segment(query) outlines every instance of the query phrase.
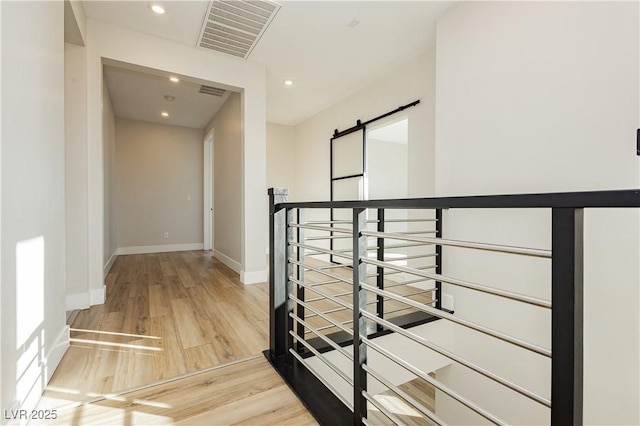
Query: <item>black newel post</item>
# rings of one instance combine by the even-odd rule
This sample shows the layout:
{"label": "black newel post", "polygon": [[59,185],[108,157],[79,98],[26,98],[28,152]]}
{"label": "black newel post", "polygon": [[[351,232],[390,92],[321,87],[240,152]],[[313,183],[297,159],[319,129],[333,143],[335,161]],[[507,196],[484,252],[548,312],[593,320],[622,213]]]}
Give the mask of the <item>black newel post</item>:
{"label": "black newel post", "polygon": [[551,425],[556,426],[582,425],[583,407],[583,210],[570,208],[552,208],[552,348]]}
{"label": "black newel post", "polygon": [[287,213],[286,209],[278,207],[278,204],[286,202],[288,197],[288,188],[270,188],[268,192],[269,198],[269,297],[270,315],[269,319],[270,333],[270,352],[272,359],[285,355],[287,351],[287,308],[286,304],[287,298],[286,290],[287,286]]}

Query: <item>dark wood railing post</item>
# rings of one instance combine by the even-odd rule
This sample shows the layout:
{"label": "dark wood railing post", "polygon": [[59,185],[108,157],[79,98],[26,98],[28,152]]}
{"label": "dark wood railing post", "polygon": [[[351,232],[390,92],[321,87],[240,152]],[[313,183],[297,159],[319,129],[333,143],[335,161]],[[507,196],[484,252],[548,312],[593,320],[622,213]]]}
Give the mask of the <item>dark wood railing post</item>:
{"label": "dark wood railing post", "polygon": [[269,188],[268,192],[269,198],[269,300],[270,354],[274,359],[285,355],[287,350],[287,332],[286,328],[288,315],[286,303],[287,299],[287,241],[287,209],[277,208],[277,204],[286,202],[288,197],[288,188]]}
{"label": "dark wood railing post", "polygon": [[367,375],[362,366],[367,360],[366,346],[363,342],[361,336],[367,336],[366,326],[367,320],[360,312],[367,310],[367,292],[362,288],[360,283],[366,281],[367,269],[361,258],[367,256],[367,238],[361,234],[366,228],[366,209],[360,208],[353,208],[353,215],[353,328],[354,372],[353,378],[354,396],[353,404],[354,408],[354,425],[363,425],[362,418],[367,418],[367,402],[361,391],[367,391]]}
{"label": "dark wood railing post", "polygon": [[551,374],[552,378],[551,393],[551,426],[582,425],[583,407],[583,209],[563,208],[552,208],[552,357]]}
{"label": "dark wood railing post", "polygon": [[[435,247],[436,259],[436,266],[435,273],[439,275],[443,274],[442,273],[443,259],[442,246],[438,244]],[[442,238],[443,226],[443,221],[442,208],[435,209],[436,217],[436,238]],[[436,281],[436,290],[435,294],[436,300],[435,309],[442,309],[442,285],[440,281]]]}
{"label": "dark wood railing post", "polygon": [[[385,209],[379,208],[377,211],[377,232],[385,232]],[[384,238],[379,237],[377,240],[377,260],[383,263],[385,250],[384,243]],[[384,290],[384,267],[379,266],[377,269],[377,276],[376,281],[378,289]],[[384,319],[384,297],[380,295],[377,295],[377,316]],[[382,331],[383,327],[379,324],[377,324],[377,330]]]}

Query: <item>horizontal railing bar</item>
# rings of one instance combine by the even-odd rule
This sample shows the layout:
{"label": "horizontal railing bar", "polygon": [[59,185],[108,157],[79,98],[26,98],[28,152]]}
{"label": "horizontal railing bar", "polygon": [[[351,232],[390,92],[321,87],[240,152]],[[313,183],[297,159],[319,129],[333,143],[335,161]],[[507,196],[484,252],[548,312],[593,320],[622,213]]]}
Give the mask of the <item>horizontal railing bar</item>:
{"label": "horizontal railing bar", "polygon": [[421,242],[429,244],[434,244],[446,246],[466,248],[505,253],[547,258],[551,258],[551,251],[549,250],[500,245],[453,240],[439,238],[423,237],[414,237],[405,235],[398,233],[389,233],[373,231],[362,231],[362,235],[373,237],[400,240],[406,241]]}
{"label": "horizontal railing bar", "polygon": [[351,229],[345,228],[327,227],[311,225],[304,225],[292,223],[288,225],[292,227],[304,229],[315,230],[330,232],[336,232],[341,233],[352,234],[353,231]]}
{"label": "horizontal railing bar", "polygon": [[[433,218],[425,218],[405,219],[399,218],[401,219],[385,219],[385,223],[403,223],[426,222],[437,222],[437,219]],[[349,224],[353,223],[352,220],[329,220],[325,221],[307,221],[301,224],[306,225],[334,224]],[[371,224],[375,224],[380,221],[376,219],[371,219],[366,221],[366,223]]]}
{"label": "horizontal railing bar", "polygon": [[[420,291],[415,292],[407,294],[398,295],[398,296],[407,297],[411,297],[416,295],[423,294],[429,292],[430,290],[420,290]],[[435,291],[436,289],[431,290],[432,291]]]}
{"label": "horizontal railing bar", "polygon": [[296,315],[290,312],[290,317],[300,324],[306,328],[304,329],[312,332],[325,342],[351,361],[353,361],[353,355],[348,352],[343,348],[327,337],[323,334],[318,332],[315,328],[305,321],[300,318]]}
{"label": "horizontal railing bar", "polygon": [[312,225],[331,224],[349,224],[353,223],[352,220],[328,220],[326,221],[306,221],[301,224],[306,225]]}
{"label": "horizontal railing bar", "polygon": [[[335,321],[329,317],[323,314],[318,310],[312,307],[305,302],[297,298],[292,294],[290,294],[289,297],[293,301],[318,315],[326,321],[332,324],[353,337],[353,331],[350,329]],[[320,330],[320,327],[315,329]]]}
{"label": "horizontal railing bar", "polygon": [[333,269],[342,268],[345,266],[341,264],[332,264],[330,265],[316,266],[320,269],[324,270],[329,269]]}
{"label": "horizontal railing bar", "polygon": [[[385,245],[385,250],[390,249],[404,248],[417,247],[422,247],[427,244],[417,243],[415,244],[403,244],[389,245]],[[348,253],[353,252],[351,248],[347,249],[334,249],[333,252],[344,253]],[[373,251],[378,249],[378,246],[368,246],[366,251]],[[319,253],[304,253],[308,256],[310,255],[323,254],[327,254],[321,252]]]}
{"label": "horizontal railing bar", "polygon": [[297,202],[277,203],[275,209],[288,208],[375,208],[398,209],[418,209],[489,208],[615,208],[640,207],[640,189],[632,189],[628,190],[598,191],[556,193],[496,195],[468,196],[422,198],[408,199],[364,200],[342,201]]}
{"label": "horizontal railing bar", "polygon": [[289,352],[308,370],[327,388],[344,404],[353,412],[353,405],[348,401],[326,380],[312,367],[293,349],[289,349]]}
{"label": "horizontal railing bar", "polygon": [[434,422],[439,425],[447,425],[444,421],[433,412],[398,387],[396,386],[374,370],[369,365],[365,364],[361,367],[376,380],[381,383],[407,402],[414,407],[424,415]]}
{"label": "horizontal railing bar", "polygon": [[[345,310],[347,310],[347,308],[341,307],[339,308],[332,309],[322,312],[325,314],[333,313]],[[306,319],[318,316],[317,314],[310,314],[312,315],[307,315],[304,317],[308,318]]]}
{"label": "horizontal railing bar", "polygon": [[298,280],[292,277],[289,277],[289,280],[297,284],[314,292],[320,296],[322,296],[332,301],[337,304],[345,307],[349,309],[353,309],[352,305],[334,297],[334,296],[321,292]]}
{"label": "horizontal railing bar", "polygon": [[[435,234],[438,232],[435,230],[424,230],[422,231],[409,231],[395,232],[394,230],[393,234],[402,235],[406,235],[431,234]],[[374,236],[369,236],[372,237],[376,237]],[[370,232],[374,232],[376,231],[372,231]]]}
{"label": "horizontal railing bar", "polygon": [[[305,257],[316,256],[321,255],[325,255],[328,253],[320,252],[305,252]],[[343,253],[347,251],[345,250],[333,250],[337,252],[341,252]],[[350,252],[353,250],[347,250]],[[343,256],[339,256],[342,257],[343,257]],[[346,259],[346,256],[344,256],[345,257]]]}
{"label": "horizontal railing bar", "polygon": [[376,400],[369,393],[362,389],[362,396],[373,405],[383,414],[392,421],[395,425],[404,425],[405,423],[394,414]]}
{"label": "horizontal railing bar", "polygon": [[[397,312],[397,311],[402,310],[411,309],[411,307],[404,307],[404,308],[392,311],[386,311],[384,312],[385,314]],[[375,301],[367,303],[367,306],[374,305],[378,303],[377,301]],[[429,302],[424,302],[424,304],[430,305],[434,303],[435,303],[436,300],[433,300]],[[421,294],[422,292],[420,293],[415,293],[417,294]]]}
{"label": "horizontal railing bar", "polygon": [[317,358],[321,360],[330,368],[351,386],[353,386],[353,380],[318,351],[304,339],[300,337],[294,332],[290,329],[289,333],[295,340],[303,345],[307,349],[314,354]]}
{"label": "horizontal railing bar", "polygon": [[[393,285],[386,285],[385,283],[385,288],[391,288],[399,286],[413,284],[421,282],[431,281],[435,281],[433,279],[419,278],[421,279],[416,279],[404,281]],[[434,290],[437,288],[432,288],[428,291]]]}
{"label": "horizontal railing bar", "polygon": [[[391,249],[405,248],[416,247],[422,247],[426,244],[400,244],[398,245],[386,245],[384,250]],[[352,249],[351,248],[347,249],[334,249],[333,252],[340,253],[352,253]],[[306,252],[304,256],[310,256],[328,254],[323,252]],[[380,247],[374,246],[368,246],[366,251],[375,251]],[[340,257],[345,257],[344,255]],[[401,258],[397,260],[402,260]]]}
{"label": "horizontal railing bar", "polygon": [[[321,330],[328,329],[334,327],[334,325],[326,325],[328,326],[319,327],[316,329],[320,331]],[[353,320],[348,320],[346,321],[338,323],[342,325],[348,324],[353,322]]]}
{"label": "horizontal railing bar", "polygon": [[400,258],[396,258],[388,257],[390,258],[385,257],[384,260],[387,261],[398,261],[414,259],[437,257],[437,253],[428,253],[430,254],[413,255]]}
{"label": "horizontal railing bar", "polygon": [[363,337],[362,340],[365,344],[396,363],[411,373],[419,377],[446,394],[493,423],[499,425],[507,425],[508,423],[477,405],[447,386],[441,382],[431,377],[426,373],[418,368],[410,364],[366,337]]}
{"label": "horizontal railing bar", "polygon": [[[415,244],[411,244],[407,243],[409,244],[388,244],[390,245],[385,244],[385,250],[392,249],[400,248],[421,247],[426,245],[427,244],[419,243]],[[368,247],[368,250],[374,250],[378,248],[379,247],[377,247],[369,249]]]}
{"label": "horizontal railing bar", "polygon": [[452,322],[509,343],[550,358],[551,356],[551,350],[541,347],[492,329],[455,316],[438,309],[428,307],[422,304],[387,291],[376,288],[365,283],[361,283],[361,287],[376,294],[386,296],[399,302],[401,302],[430,314]]}
{"label": "horizontal railing bar", "polygon": [[366,311],[361,311],[362,315],[373,321],[414,341],[425,346],[430,349],[488,378],[507,387],[512,390],[537,402],[549,408],[552,406],[550,400],[503,378],[485,369],[470,362],[447,350],[436,345],[422,337],[403,329],[388,321],[378,317]]}
{"label": "horizontal railing bar", "polygon": [[[411,309],[411,307],[406,307],[404,308],[400,308],[389,311],[385,311],[384,314],[386,315],[402,311]],[[424,304],[426,305],[432,305],[437,302],[437,298],[433,300]]]}
{"label": "horizontal railing bar", "polygon": [[428,222],[437,222],[438,220],[434,218],[425,218],[419,219],[385,219],[385,223],[401,223]]}
{"label": "horizontal railing bar", "polygon": [[344,258],[348,259],[352,259],[352,256],[340,251],[321,248],[322,247],[312,246],[305,244],[294,242],[290,242],[289,244],[294,247],[303,248],[309,250],[314,250],[317,252],[325,254],[330,254],[335,256]]}
{"label": "horizontal railing bar", "polygon": [[[342,277],[336,275],[306,264],[290,258],[289,261],[291,263],[302,267],[308,270],[314,271],[327,276],[330,278],[343,282],[350,284],[352,284],[352,280]],[[296,280],[296,282],[300,282]],[[304,283],[300,284],[303,285]]]}
{"label": "horizontal railing bar", "polygon": [[550,301],[499,289],[463,280],[445,276],[438,274],[426,272],[413,268],[391,264],[367,258],[362,258],[362,262],[373,265],[396,270],[400,272],[404,272],[432,279],[465,288],[486,293],[505,298],[545,308],[550,309],[552,305]]}
{"label": "horizontal railing bar", "polygon": [[342,235],[326,235],[328,236],[310,237],[305,237],[305,241],[319,240],[336,239],[348,239],[353,238],[349,235],[344,236]]}
{"label": "horizontal railing bar", "polygon": [[[433,269],[437,268],[437,265],[426,265],[428,266],[423,266],[419,267],[411,268],[412,269],[423,271],[426,270]],[[401,271],[397,270],[394,272],[386,272],[385,270],[384,274],[385,276],[390,275],[398,274],[406,271]],[[392,268],[387,268],[390,269]]]}
{"label": "horizontal railing bar", "polygon": [[315,282],[310,283],[310,286],[313,287],[320,286],[324,285],[338,283],[342,281],[338,280],[335,280],[335,279],[333,280],[329,280],[325,281]]}

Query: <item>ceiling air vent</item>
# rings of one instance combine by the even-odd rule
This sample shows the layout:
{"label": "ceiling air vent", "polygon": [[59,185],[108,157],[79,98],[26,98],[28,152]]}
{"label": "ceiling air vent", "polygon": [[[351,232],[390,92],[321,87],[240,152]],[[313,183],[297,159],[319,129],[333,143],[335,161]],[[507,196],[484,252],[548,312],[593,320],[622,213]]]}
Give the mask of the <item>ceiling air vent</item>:
{"label": "ceiling air vent", "polygon": [[221,97],[224,95],[225,91],[224,89],[219,88],[205,85],[201,85],[200,90],[199,88],[199,93],[211,95]]}
{"label": "ceiling air vent", "polygon": [[236,0],[214,0],[210,3],[198,43],[199,47],[205,48],[247,59],[250,54],[264,32],[279,10],[280,6],[270,1]]}

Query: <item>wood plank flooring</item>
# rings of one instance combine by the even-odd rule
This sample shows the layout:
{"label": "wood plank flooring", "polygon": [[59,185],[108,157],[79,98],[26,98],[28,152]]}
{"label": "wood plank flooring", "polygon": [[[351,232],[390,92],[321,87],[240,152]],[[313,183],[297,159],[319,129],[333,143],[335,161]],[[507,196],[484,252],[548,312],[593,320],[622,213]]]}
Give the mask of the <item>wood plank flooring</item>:
{"label": "wood plank flooring", "polygon": [[244,286],[236,273],[204,251],[181,252],[119,256],[107,278],[107,302],[79,312],[71,325],[71,343],[44,394],[48,406],[55,406],[56,402],[80,401],[150,383],[256,355],[268,348],[268,287],[267,283]]}
{"label": "wood plank flooring", "polygon": [[215,368],[144,389],[111,396],[95,401],[59,410],[57,419],[29,423],[32,424],[63,425],[161,425],[165,424],[186,425],[317,425],[317,423],[264,357],[259,356],[249,360]]}
{"label": "wood plank flooring", "polygon": [[[266,283],[246,286],[239,282],[239,276],[205,251],[182,252],[119,256],[107,278],[107,303],[76,313],[71,326],[71,345],[46,389],[40,408],[59,407],[73,401],[88,401],[123,392],[127,390],[255,356],[268,348],[268,287]],[[123,401],[106,398],[90,405],[81,405],[64,424],[104,424],[107,414],[123,416],[123,424],[161,424],[166,421],[189,424],[211,423],[208,419],[217,418],[220,423],[229,424],[236,421],[233,413],[241,405],[252,424],[287,423],[278,413],[281,407],[270,399],[281,393],[269,378],[265,387],[259,386],[260,396],[254,388],[243,395],[256,399],[251,402],[212,400],[205,411],[206,397],[179,392],[186,389],[196,391],[202,388],[216,395],[218,391],[208,385],[222,379],[204,379],[200,384],[187,385],[173,381],[159,393],[143,396],[133,393],[135,400],[161,402],[145,405],[126,398],[128,406],[116,406]],[[351,285],[343,283],[335,283],[316,287],[319,291],[334,295],[345,302],[351,303],[351,295],[339,295],[350,291]],[[428,303],[431,299],[430,293],[415,294],[417,289],[410,286],[396,286],[391,291],[401,295],[411,294],[413,300]],[[306,320],[315,327],[325,327],[322,332],[328,334],[338,329],[316,315]],[[340,305],[326,299],[309,303],[321,311],[340,309]],[[162,398],[165,393],[183,401],[194,401],[196,408],[182,408],[180,404],[167,402]],[[405,313],[397,302],[387,301],[385,308],[388,317]],[[352,317],[351,310],[338,310],[328,314],[332,319],[343,322]],[[308,270],[305,281],[310,284],[328,280],[326,276]],[[349,277],[352,271],[347,268],[331,268],[331,274]],[[307,257],[304,262],[317,266],[327,266],[326,262]],[[243,382],[240,371],[233,370],[234,383]],[[254,382],[254,371],[248,369],[244,381]],[[371,312],[375,311],[375,295],[369,295]],[[225,392],[234,394],[234,387],[223,387],[221,398]],[[320,296],[309,289],[307,299]],[[178,412],[169,411],[168,404]]]}

